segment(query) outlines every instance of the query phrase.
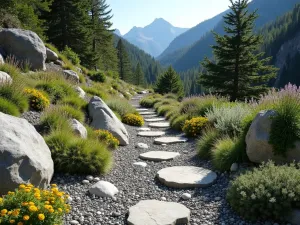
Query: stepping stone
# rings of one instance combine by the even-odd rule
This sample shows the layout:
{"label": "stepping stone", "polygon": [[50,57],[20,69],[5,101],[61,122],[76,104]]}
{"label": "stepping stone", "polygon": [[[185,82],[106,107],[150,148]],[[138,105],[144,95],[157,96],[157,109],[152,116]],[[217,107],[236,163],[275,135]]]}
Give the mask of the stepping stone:
{"label": "stepping stone", "polygon": [[150,128],[142,127],[143,128],[138,128],[137,131],[150,131],[151,129]]}
{"label": "stepping stone", "polygon": [[188,139],[183,137],[161,137],[163,138],[158,138],[154,140],[154,143],[157,144],[161,144],[161,145],[165,144],[169,144],[184,143],[188,141]]}
{"label": "stepping stone", "polygon": [[217,177],[216,173],[210,170],[204,168],[191,166],[174,166],[176,167],[171,167],[165,168],[157,172],[157,176],[161,183],[162,183],[168,187],[177,188],[187,188],[206,187],[212,185],[214,181],[215,181]]}
{"label": "stepping stone", "polygon": [[143,115],[144,118],[154,118],[159,116],[156,114],[152,114],[154,115]]}
{"label": "stepping stone", "polygon": [[129,208],[129,216],[127,220],[129,225],[171,225],[188,224],[190,220],[190,210],[185,206],[181,204],[173,202],[169,202],[154,200],[143,200],[134,206]]}
{"label": "stepping stone", "polygon": [[149,111],[149,109],[143,108],[139,108],[135,110],[139,111],[137,112],[142,112]]}
{"label": "stepping stone", "polygon": [[144,160],[155,161],[155,162],[164,161],[168,161],[173,159],[179,156],[180,156],[180,154],[176,152],[158,151],[151,151],[149,152],[143,153],[139,155],[140,158]]}
{"label": "stepping stone", "polygon": [[151,118],[149,119],[145,119],[145,122],[157,122],[164,121],[167,119],[163,118]]}
{"label": "stepping stone", "polygon": [[145,132],[140,132],[137,134],[138,136],[147,137],[159,137],[165,135],[165,132],[159,131],[143,131]]}
{"label": "stepping stone", "polygon": [[137,143],[135,147],[138,148],[143,149],[147,149],[150,147],[146,144],[144,143]]}
{"label": "stepping stone", "polygon": [[136,98],[131,98],[131,100],[140,100],[140,98],[138,98],[134,97]]}
{"label": "stepping stone", "polygon": [[143,115],[156,115],[156,112],[152,111],[153,112],[141,112],[138,114]]}
{"label": "stepping stone", "polygon": [[149,127],[156,128],[169,128],[170,127],[170,123],[168,122],[159,122],[157,123],[151,123],[150,122]]}

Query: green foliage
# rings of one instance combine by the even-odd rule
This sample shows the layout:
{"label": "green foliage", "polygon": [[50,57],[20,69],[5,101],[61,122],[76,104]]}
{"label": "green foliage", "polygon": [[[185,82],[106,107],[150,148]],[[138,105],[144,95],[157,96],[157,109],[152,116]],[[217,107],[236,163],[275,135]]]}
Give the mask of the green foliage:
{"label": "green foliage", "polygon": [[73,135],[72,131],[62,130],[58,130],[52,132],[45,140],[51,151],[52,157],[54,163],[55,171],[73,174],[93,174],[106,173],[111,167],[111,153],[107,150],[106,145],[101,143],[97,140],[89,139],[82,139],[77,137]]}
{"label": "green foliage", "polygon": [[78,55],[78,54],[75,53],[70,47],[66,46],[65,47],[61,53],[65,56],[75,65],[79,65],[80,63],[80,59]]}
{"label": "green foliage", "polygon": [[13,82],[12,84],[7,83],[5,84],[1,84],[0,87],[0,97],[9,101],[18,107],[19,112],[23,113],[23,112],[27,111],[29,107],[28,103],[28,99],[26,95],[24,95],[23,89],[23,85],[17,82]]}
{"label": "green foliage", "polygon": [[91,95],[93,96],[97,96],[104,100],[106,100],[108,98],[106,93],[103,90],[92,87],[82,87],[82,88],[86,93]]}
{"label": "green foliage", "polygon": [[65,97],[60,101],[59,102],[60,105],[68,105],[76,109],[80,110],[85,109],[88,103],[87,104],[84,100],[77,96],[68,96],[66,97]]}
{"label": "green foliage", "polygon": [[131,67],[131,64],[128,57],[127,51],[123,43],[122,39],[120,39],[117,45],[118,57],[119,73],[120,79],[121,79],[127,82],[134,82],[133,79]]}
{"label": "green foliage", "polygon": [[215,169],[222,171],[226,171],[230,170],[231,165],[234,163],[244,162],[247,158],[246,151],[244,143],[244,139],[232,138],[226,136],[216,141],[213,148],[211,152],[212,156],[212,162]]}
{"label": "green foliage", "polygon": [[100,142],[104,142],[109,148],[113,150],[117,148],[119,146],[119,142],[118,139],[113,136],[109,131],[103,130],[98,130],[94,131],[95,133],[95,134]]}
{"label": "green foliage", "polygon": [[275,77],[277,69],[271,65],[268,65],[270,58],[263,58],[264,53],[256,53],[262,42],[262,37],[254,34],[253,29],[258,16],[255,10],[253,13],[248,11],[249,0],[240,0],[238,1],[231,1],[232,5],[230,7],[231,11],[224,16],[224,21],[226,25],[224,28],[226,34],[223,36],[214,33],[217,45],[212,46],[216,60],[205,59],[202,64],[205,70],[201,75],[199,80],[200,84],[223,96],[230,96],[230,100],[234,101],[248,97],[255,97],[267,90],[267,85],[266,85],[271,78]]}
{"label": "green foliage", "polygon": [[188,115],[184,114],[182,115],[180,115],[177,117],[172,118],[171,123],[171,127],[176,130],[181,131],[182,131],[182,129],[186,120],[188,119]]}
{"label": "green foliage", "polygon": [[125,115],[122,118],[122,122],[129,125],[134,126],[140,127],[144,125],[144,120],[142,116],[130,113]]}
{"label": "green foliage", "polygon": [[[18,17],[12,14],[7,13],[3,13],[5,14],[0,18],[0,27],[9,28],[21,28],[22,26],[21,22],[18,18]],[[1,9],[0,12],[2,12]]]}
{"label": "green foliage", "polygon": [[204,117],[196,117],[189,120],[186,120],[184,124],[183,129],[182,129],[184,133],[188,136],[194,137],[199,136],[202,132],[202,130],[206,127],[208,123],[208,119]]}
{"label": "green foliage", "polygon": [[6,73],[10,75],[13,79],[14,80],[20,76],[21,72],[18,66],[19,66],[18,62],[13,58],[12,57],[8,58],[10,57],[6,58],[5,64],[0,64],[0,71],[6,72]]}
{"label": "green foliage", "polygon": [[154,104],[158,102],[162,96],[160,95],[156,97],[153,95],[145,97],[144,98],[140,100],[140,105],[143,107],[147,108],[151,108],[155,105]]}
{"label": "green foliage", "polygon": [[144,75],[142,70],[141,65],[139,62],[136,67],[133,79],[133,84],[138,85],[144,85],[145,81],[144,80]]}
{"label": "green foliage", "polygon": [[213,148],[215,143],[220,137],[220,133],[215,129],[209,128],[211,129],[206,129],[202,134],[202,135],[198,141],[197,140],[197,144],[198,156],[202,159],[210,159],[212,156],[212,148]]}
{"label": "green foliage", "polygon": [[5,98],[0,97],[0,112],[14,116],[19,116],[20,113],[18,107],[13,103],[7,99]]}
{"label": "green foliage", "polygon": [[18,189],[13,190],[15,191],[10,191],[0,199],[1,217],[1,224],[8,225],[15,224],[19,225],[26,224],[31,224],[40,225],[45,224],[50,225],[61,224],[63,220],[64,215],[70,212],[70,205],[67,204],[68,196],[63,192],[59,191],[56,185],[52,185],[51,190],[44,190],[37,188],[30,184],[21,184]]}
{"label": "green foliage", "polygon": [[45,94],[35,89],[30,89],[28,88],[24,91],[27,96],[28,96],[29,100],[29,104],[31,109],[38,111],[41,111],[48,107],[50,104],[50,102],[47,96],[45,96]]}
{"label": "green foliage", "polygon": [[110,109],[117,112],[122,118],[127,114],[137,114],[137,113],[136,109],[127,101],[128,100],[115,98],[107,101],[106,103]]}
{"label": "green foliage", "polygon": [[159,76],[155,86],[154,88],[155,92],[162,94],[174,93],[175,94],[181,97],[184,95],[183,85],[181,80],[179,76],[172,67],[169,67],[167,71],[163,74]]}
{"label": "green foliage", "polygon": [[157,108],[158,115],[164,116],[169,112],[175,109],[173,108],[176,108],[176,105],[163,105]]}
{"label": "green foliage", "polygon": [[104,83],[106,81],[106,77],[104,73],[100,71],[90,71],[88,74],[91,79],[92,80],[96,82],[99,82]]}
{"label": "green foliage", "polygon": [[277,221],[287,221],[293,208],[300,207],[299,201],[300,197],[300,188],[299,184],[300,174],[300,170],[295,167],[295,165],[290,165],[276,166],[270,162],[265,165],[263,165],[236,178],[231,184],[230,188],[228,189],[227,196],[228,201],[232,208],[240,215],[245,218],[253,221],[271,219]]}

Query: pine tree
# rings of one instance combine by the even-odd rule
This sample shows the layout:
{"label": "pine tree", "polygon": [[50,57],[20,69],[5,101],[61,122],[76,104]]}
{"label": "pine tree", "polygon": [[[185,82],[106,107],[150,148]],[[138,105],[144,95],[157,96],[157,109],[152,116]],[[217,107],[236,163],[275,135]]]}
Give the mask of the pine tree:
{"label": "pine tree", "polygon": [[255,21],[258,17],[257,12],[250,13],[246,10],[249,4],[249,0],[230,0],[231,4],[230,8],[231,10],[224,18],[225,23],[228,24],[223,28],[227,34],[221,36],[215,33],[214,34],[217,43],[218,44],[212,47],[215,57],[215,61],[209,60],[207,57],[202,64],[206,71],[206,72],[200,75],[200,84],[212,89],[211,91],[222,95],[229,96],[231,101],[233,101],[247,97],[254,97],[267,90],[267,82],[276,75],[276,69],[272,66],[266,64],[270,61],[270,58],[263,58],[264,53],[257,53],[258,50],[262,41],[261,36],[253,34],[253,30]]}
{"label": "pine tree", "polygon": [[145,81],[144,83],[144,74],[141,67],[140,63],[138,63],[136,67],[134,79],[133,83],[136,85],[144,85]]}
{"label": "pine tree", "polygon": [[184,95],[184,90],[182,82],[179,75],[176,73],[174,69],[170,66],[167,71],[163,74],[159,76],[154,88],[155,92],[162,94],[171,93],[177,94],[180,98],[181,97]]}
{"label": "pine tree", "polygon": [[132,82],[132,77],[131,66],[124,44],[123,46],[123,41],[120,39],[117,45],[118,59],[118,61],[119,75],[121,79],[127,82]]}

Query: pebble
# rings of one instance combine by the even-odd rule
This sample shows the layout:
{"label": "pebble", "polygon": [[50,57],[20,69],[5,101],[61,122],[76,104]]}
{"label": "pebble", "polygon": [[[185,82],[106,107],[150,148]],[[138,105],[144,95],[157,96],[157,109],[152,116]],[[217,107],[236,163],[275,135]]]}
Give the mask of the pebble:
{"label": "pebble", "polygon": [[85,184],[89,184],[90,183],[89,180],[83,180],[82,183]]}
{"label": "pebble", "polygon": [[161,197],[162,202],[163,201],[166,201],[166,198],[165,197]]}
{"label": "pebble", "polygon": [[75,220],[71,220],[73,221],[70,221],[70,224],[74,225],[79,224],[79,222]]}
{"label": "pebble", "polygon": [[93,176],[88,176],[85,178],[89,181],[93,181],[94,177],[93,179]]}
{"label": "pebble", "polygon": [[183,193],[185,194],[182,194],[181,198],[185,200],[188,200],[192,198],[191,194],[187,193]]}

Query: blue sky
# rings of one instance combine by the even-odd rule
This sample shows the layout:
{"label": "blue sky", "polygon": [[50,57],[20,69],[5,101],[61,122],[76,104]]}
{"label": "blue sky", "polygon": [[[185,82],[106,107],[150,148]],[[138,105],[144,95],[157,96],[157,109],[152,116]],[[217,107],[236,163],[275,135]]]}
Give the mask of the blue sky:
{"label": "blue sky", "polygon": [[107,0],[106,2],[110,5],[114,16],[112,20],[114,27],[119,29],[123,35],[129,31],[134,26],[143,27],[151,23],[156,18],[163,18],[175,26],[180,27],[190,28],[205,20],[210,18],[228,9],[229,1],[227,0]]}

